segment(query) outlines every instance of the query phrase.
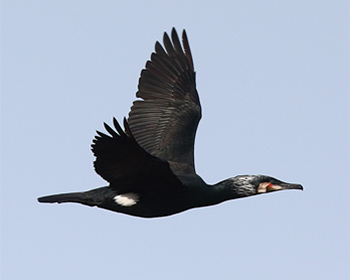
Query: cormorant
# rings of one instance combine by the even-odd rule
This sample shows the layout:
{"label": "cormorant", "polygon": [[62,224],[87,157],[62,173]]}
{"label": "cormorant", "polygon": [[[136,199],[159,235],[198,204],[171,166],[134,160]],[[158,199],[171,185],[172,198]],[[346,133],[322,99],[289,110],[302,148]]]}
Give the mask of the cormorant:
{"label": "cormorant", "polygon": [[278,190],[291,189],[304,189],[300,184],[287,183],[269,176],[261,175],[241,175],[225,180],[213,185],[206,184],[200,176],[196,174],[194,164],[194,143],[196,131],[201,115],[201,108],[196,86],[193,61],[185,29],[182,34],[182,47],[175,28],[172,28],[171,40],[166,32],[163,37],[164,47],[157,41],[155,45],[155,51],[142,71],[136,95],[139,99],[134,102],[127,121],[124,117],[124,131],[114,117],[113,119],[114,129],[105,123],[104,126],[109,135],[98,131],[93,141],[92,151],[96,158],[94,165],[95,171],[110,185],[87,191],[52,195],[37,198],[39,202],[50,203],[74,202],[140,217],[159,217],[175,214],[192,208],[213,205],[227,200],[260,194]]}

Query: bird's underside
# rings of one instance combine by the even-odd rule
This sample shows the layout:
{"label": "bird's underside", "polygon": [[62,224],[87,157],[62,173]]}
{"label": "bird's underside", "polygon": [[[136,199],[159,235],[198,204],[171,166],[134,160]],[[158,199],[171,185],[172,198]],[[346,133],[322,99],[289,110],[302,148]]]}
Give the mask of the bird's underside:
{"label": "bird's underside", "polygon": [[214,185],[208,185],[195,173],[194,160],[194,144],[196,132],[201,115],[201,108],[196,85],[193,61],[186,33],[183,31],[181,44],[175,29],[172,29],[171,38],[164,32],[163,47],[158,41],[155,46],[155,51],[142,71],[136,95],[138,99],[132,105],[128,120],[124,119],[124,130],[114,118],[113,121],[114,129],[105,123],[105,128],[108,134],[98,131],[92,145],[92,151],[96,158],[94,165],[95,171],[110,185],[88,191],[52,195],[39,198],[39,202],[57,203],[72,202],[93,206],[140,217],[157,217],[171,215],[192,208],[217,204],[226,200],[286,189],[302,189],[302,185],[286,183],[272,177],[261,175],[241,175],[225,180]]}

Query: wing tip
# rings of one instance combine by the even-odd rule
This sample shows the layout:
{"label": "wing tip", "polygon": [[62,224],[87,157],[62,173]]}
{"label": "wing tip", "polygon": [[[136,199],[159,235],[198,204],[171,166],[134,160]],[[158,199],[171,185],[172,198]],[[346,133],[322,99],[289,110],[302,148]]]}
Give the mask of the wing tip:
{"label": "wing tip", "polygon": [[126,135],[132,139],[135,140],[135,139],[132,133],[127,120],[126,117],[124,117],[123,122],[124,127]]}
{"label": "wing tip", "polygon": [[187,59],[188,60],[192,71],[194,71],[194,65],[192,56],[190,48],[188,39],[187,34],[185,29],[183,29],[182,36],[182,41],[184,49],[185,55]]}

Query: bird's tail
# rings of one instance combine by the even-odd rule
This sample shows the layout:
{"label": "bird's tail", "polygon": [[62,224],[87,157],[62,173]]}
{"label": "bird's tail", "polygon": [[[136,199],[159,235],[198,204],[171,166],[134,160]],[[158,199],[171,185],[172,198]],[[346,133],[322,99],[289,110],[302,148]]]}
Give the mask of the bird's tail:
{"label": "bird's tail", "polygon": [[96,206],[100,205],[104,201],[106,197],[115,195],[112,189],[106,186],[107,187],[103,187],[83,192],[77,192],[58,194],[50,195],[37,198],[39,202],[44,203],[66,203],[68,202],[79,203],[90,206]]}
{"label": "bird's tail", "polygon": [[39,202],[44,203],[63,203],[70,202],[81,203],[87,205],[95,205],[87,195],[85,192],[75,192],[71,193],[68,193],[58,194],[40,197],[38,199]]}

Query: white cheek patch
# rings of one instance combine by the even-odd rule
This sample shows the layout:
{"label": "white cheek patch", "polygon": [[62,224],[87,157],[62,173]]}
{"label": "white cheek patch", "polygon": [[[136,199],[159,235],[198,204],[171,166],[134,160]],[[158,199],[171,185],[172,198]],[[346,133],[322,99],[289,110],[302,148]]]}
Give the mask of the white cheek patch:
{"label": "white cheek patch", "polygon": [[135,205],[139,200],[139,195],[136,193],[126,193],[124,194],[118,195],[114,197],[114,201],[118,204],[122,206],[129,207]]}

